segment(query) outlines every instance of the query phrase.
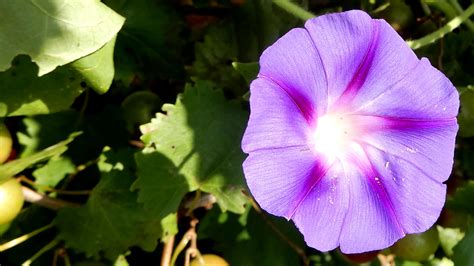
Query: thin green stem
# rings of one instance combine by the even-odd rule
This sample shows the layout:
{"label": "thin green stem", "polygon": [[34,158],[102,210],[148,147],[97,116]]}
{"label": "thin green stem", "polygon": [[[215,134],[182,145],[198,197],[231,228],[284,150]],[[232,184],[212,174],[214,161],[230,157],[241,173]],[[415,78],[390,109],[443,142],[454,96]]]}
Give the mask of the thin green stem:
{"label": "thin green stem", "polygon": [[185,233],[183,237],[179,243],[176,247],[173,253],[171,260],[171,266],[174,266],[179,255],[186,247],[189,242],[191,241],[192,237],[192,235],[188,232],[186,233]]}
{"label": "thin green stem", "polygon": [[289,0],[273,0],[273,3],[281,8],[287,12],[305,21],[309,19],[314,18],[316,15],[306,10],[300,6],[294,3]]}
{"label": "thin green stem", "polygon": [[441,11],[450,19],[451,19],[455,18],[457,14],[456,11],[453,6],[452,6],[447,2],[444,0],[425,0],[425,1],[428,5],[432,6],[437,9]]}
{"label": "thin green stem", "polygon": [[59,238],[55,238],[55,239],[51,241],[51,242],[44,246],[29,259],[23,263],[22,262],[22,266],[29,266],[37,259],[45,253],[56,246],[60,241]]}
{"label": "thin green stem", "polygon": [[0,252],[3,252],[22,243],[31,238],[53,227],[54,225],[55,224],[51,223],[32,232],[28,233],[10,241],[0,245]]}
{"label": "thin green stem", "polygon": [[197,190],[195,196],[187,213],[186,216],[190,216],[191,217],[193,212],[196,208],[201,197],[201,191],[199,190]]}
{"label": "thin green stem", "polygon": [[[462,14],[464,11],[463,9],[457,0],[449,0],[449,1],[456,11],[458,15]],[[467,20],[466,18],[465,25],[472,31],[474,31],[474,23],[468,18]]]}
{"label": "thin green stem", "polygon": [[431,33],[417,40],[407,41],[407,44],[414,50],[422,47],[432,43],[443,37],[443,36],[457,28],[473,14],[474,14],[474,3],[469,8],[464,11],[461,15],[457,16],[446,24],[446,25]]}
{"label": "thin green stem", "polygon": [[424,13],[428,16],[431,15],[431,11],[429,7],[426,3],[425,0],[420,0],[420,4]]}

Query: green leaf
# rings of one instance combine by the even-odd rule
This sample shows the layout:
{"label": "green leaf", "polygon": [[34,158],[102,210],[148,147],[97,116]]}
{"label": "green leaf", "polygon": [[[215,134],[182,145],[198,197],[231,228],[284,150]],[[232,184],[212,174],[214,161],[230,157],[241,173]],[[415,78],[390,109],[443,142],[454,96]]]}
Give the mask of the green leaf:
{"label": "green leaf", "polygon": [[176,212],[178,205],[185,193],[192,191],[199,190],[213,194],[223,211],[228,210],[235,212],[243,212],[246,199],[242,192],[243,176],[241,165],[245,157],[240,148],[240,142],[247,119],[247,114],[242,110],[237,102],[229,102],[225,100],[222,91],[213,89],[208,83],[199,82],[194,86],[187,86],[183,95],[179,96],[175,105],[165,104],[163,108],[167,115],[160,114],[148,124],[142,127],[142,131],[148,131],[141,137],[147,147],[142,154],[137,154],[138,178],[133,188],[140,189],[139,196],[139,201],[144,203],[146,207],[161,216],[170,212]]}
{"label": "green leaf", "polygon": [[139,196],[139,201],[144,203],[147,209],[154,213],[159,217],[164,217],[171,213],[176,212],[181,201],[185,194],[191,190],[185,177],[179,173],[179,169],[174,165],[172,161],[162,154],[157,152],[147,154],[137,153],[135,157],[137,163],[138,177],[132,188],[135,189],[140,189]]}
{"label": "green leaf", "polygon": [[103,94],[107,92],[111,85],[114,77],[114,64],[113,60],[114,52],[114,47],[116,39],[115,36],[101,48],[95,52],[89,55],[71,63],[70,67],[77,71],[77,74],[82,77],[87,86],[95,90],[98,94]]}
{"label": "green leaf", "polygon": [[456,192],[452,198],[448,199],[446,206],[450,209],[460,212],[467,213],[471,215],[474,215],[474,205],[471,203],[474,202],[474,180],[473,182],[472,180],[467,182],[464,186],[457,189]]}
{"label": "green leaf", "polygon": [[[219,213],[215,210],[208,213],[200,225],[198,233],[198,238],[203,239],[209,238],[215,241],[214,247],[216,252],[220,253],[231,265],[261,266],[288,265],[300,265],[300,258],[287,242],[281,239],[265,220],[253,210],[241,216],[229,213]],[[272,225],[284,235],[286,239],[291,241],[299,247],[304,248],[304,244],[301,235],[291,222],[271,216],[267,216]]]}
{"label": "green leaf", "polygon": [[129,264],[124,255],[120,255],[115,261],[113,266],[129,266]]}
{"label": "green leaf", "polygon": [[259,71],[259,65],[257,62],[247,63],[233,62],[232,65],[234,69],[238,71],[246,81],[248,85],[255,79],[257,78],[257,75]]}
{"label": "green leaf", "polygon": [[109,43],[97,51],[70,64],[58,68],[54,71],[41,77],[38,77],[38,67],[25,56],[20,56],[15,59],[11,68],[5,72],[0,73],[0,87],[2,87],[2,93],[0,96],[0,116],[11,116],[45,114],[68,109],[75,99],[78,96],[84,91],[87,86],[99,93],[104,93],[109,89],[114,75],[113,52],[115,37]]}
{"label": "green leaf", "polygon": [[473,250],[474,244],[474,228],[469,228],[471,229],[466,232],[466,235],[463,240],[456,245],[453,250],[454,254],[453,257],[453,261],[455,265],[474,265],[474,254]]}
{"label": "green leaf", "polygon": [[[65,138],[71,133],[75,131],[80,131],[84,133],[70,144],[67,152],[62,156],[69,158],[77,165],[83,164],[96,159],[102,152],[104,146],[109,146],[113,148],[119,148],[128,145],[129,136],[126,130],[121,111],[119,106],[106,104],[102,109],[92,113],[80,113],[72,110],[46,115],[39,115],[31,117],[27,117],[22,120],[23,125],[17,133],[19,143],[23,145],[23,149],[20,153],[22,158],[23,157],[49,146]],[[104,103],[100,100],[99,104]]]}
{"label": "green leaf", "polygon": [[22,146],[19,152],[21,158],[32,154],[38,151],[54,144],[68,137],[69,134],[75,131],[84,131],[74,125],[76,125],[80,117],[78,112],[72,111],[65,111],[47,115],[39,115],[31,117],[26,117],[22,119],[20,128],[16,133],[18,141]]}
{"label": "green leaf", "polygon": [[474,136],[474,90],[468,89],[461,93],[460,97],[461,107],[460,112],[458,116],[458,121],[460,128],[459,135],[463,137],[469,137]]}
{"label": "green leaf", "polygon": [[238,72],[234,70],[232,66],[227,63],[240,60],[238,46],[234,30],[233,29],[233,25],[229,23],[222,23],[210,28],[207,34],[204,38],[204,41],[195,45],[195,55],[196,59],[192,68],[192,74],[198,78],[211,80],[223,88],[230,88],[237,91],[238,94],[244,92],[245,84],[244,80]]}
{"label": "green leaf", "polygon": [[133,167],[133,149],[124,149],[116,152],[111,150],[104,153],[98,167],[102,173],[100,181],[93,190],[85,206],[78,208],[61,209],[55,221],[60,230],[59,237],[65,241],[67,246],[84,253],[88,256],[97,256],[103,252],[107,258],[113,259],[133,246],[139,246],[148,251],[152,251],[156,247],[158,238],[162,236],[161,220],[154,217],[136,202],[138,196],[129,189],[135,178],[132,171]]}
{"label": "green leaf", "polygon": [[0,72],[8,69],[13,58],[20,54],[28,54],[39,67],[39,75],[41,76],[52,71],[58,66],[64,65],[94,52],[103,46],[115,36],[123,24],[124,19],[99,1],[93,0],[72,1],[60,0],[40,1],[12,0],[0,1],[0,10],[2,10],[2,18],[0,22],[0,46],[3,50],[0,54]]}
{"label": "green leaf", "polygon": [[20,56],[15,59],[12,66],[8,71],[0,73],[0,86],[2,90],[0,97],[0,117],[5,116],[12,116],[42,114],[60,111],[69,108],[75,98],[84,91],[84,86],[81,86],[82,79],[77,74],[75,70],[67,66],[61,67],[49,74],[41,77],[37,77],[38,67],[25,56]]}
{"label": "green leaf", "polygon": [[123,28],[119,34],[115,54],[117,73],[116,79],[121,79],[125,81],[126,85],[131,81],[134,75],[146,75],[171,77],[176,79],[184,76],[183,64],[180,64],[182,54],[181,49],[184,43],[180,35],[183,28],[183,22],[181,17],[171,5],[165,0],[152,1],[146,0],[106,0],[103,2],[126,18],[126,21]]}
{"label": "green leaf", "polygon": [[444,251],[446,255],[451,256],[453,255],[453,247],[460,241],[461,241],[465,234],[458,228],[442,228],[444,227],[438,225],[437,227],[439,235],[440,240],[440,244]]}
{"label": "green leaf", "polygon": [[242,95],[246,91],[248,87],[237,71],[233,68],[229,62],[254,62],[258,61],[261,52],[287,31],[297,25],[298,19],[289,14],[277,7],[274,7],[271,0],[255,0],[253,1],[247,1],[240,8],[233,10],[231,18],[220,23],[210,27],[202,42],[196,43],[195,48],[195,61],[192,67],[192,75],[202,79],[212,80],[219,86],[225,89],[230,89],[237,95]]}
{"label": "green leaf", "polygon": [[166,242],[170,239],[169,238],[177,234],[178,232],[178,217],[177,213],[172,213],[167,216],[161,220],[161,226],[163,230],[161,238],[162,242]]}
{"label": "green leaf", "polygon": [[431,266],[455,266],[454,262],[449,259],[445,257],[441,258],[443,259],[435,258],[433,259],[428,262],[428,265]]}
{"label": "green leaf", "polygon": [[69,138],[45,149],[41,151],[17,160],[11,161],[7,163],[0,166],[0,182],[8,179],[24,170],[29,167],[40,161],[56,156],[58,156],[67,150],[67,145],[73,141],[75,137],[81,133],[74,133],[69,136]]}
{"label": "green leaf", "polygon": [[35,183],[41,186],[54,187],[66,177],[66,175],[74,172],[76,168],[74,164],[70,159],[63,157],[53,158],[48,161],[45,165],[37,169],[32,173],[35,178]]}

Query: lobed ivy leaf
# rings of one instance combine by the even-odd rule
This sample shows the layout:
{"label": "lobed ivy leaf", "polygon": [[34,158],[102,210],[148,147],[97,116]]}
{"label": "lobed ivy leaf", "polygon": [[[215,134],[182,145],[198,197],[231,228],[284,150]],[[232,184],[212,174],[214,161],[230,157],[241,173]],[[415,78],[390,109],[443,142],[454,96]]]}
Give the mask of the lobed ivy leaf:
{"label": "lobed ivy leaf", "polygon": [[139,246],[148,251],[154,250],[157,244],[157,240],[161,237],[163,230],[161,225],[162,221],[154,217],[137,202],[137,195],[129,189],[135,178],[133,172],[133,149],[123,149],[116,152],[111,150],[103,154],[99,167],[102,173],[100,181],[93,190],[85,206],[78,208],[69,208],[60,210],[55,222],[59,229],[59,237],[64,240],[67,246],[84,253],[88,256],[97,256],[103,253],[106,257],[112,260],[133,246]]}
{"label": "lobed ivy leaf", "polygon": [[0,54],[0,72],[8,69],[13,58],[21,54],[29,55],[39,67],[39,77],[52,71],[58,66],[64,65],[90,54],[102,47],[114,37],[123,25],[124,19],[98,0],[91,0],[74,1],[58,0],[43,1],[31,0],[6,0],[0,2],[0,8],[2,15],[0,22],[0,46],[3,50]]}
{"label": "lobed ivy leaf", "polygon": [[243,175],[241,167],[244,157],[240,147],[240,142],[247,119],[247,114],[242,110],[237,102],[229,102],[225,100],[222,91],[213,89],[209,83],[198,81],[195,86],[188,85],[183,95],[179,95],[175,105],[166,104],[162,107],[166,114],[160,114],[142,129],[149,131],[141,137],[147,148],[136,156],[138,171],[138,178],[132,189],[139,189],[139,201],[144,203],[146,207],[161,217],[171,212],[176,212],[180,202],[187,192],[199,190],[213,194],[217,198],[217,202],[223,211],[227,210],[239,213],[243,212],[246,198],[242,191],[243,185]]}
{"label": "lobed ivy leaf", "polygon": [[30,155],[19,159],[8,162],[0,166],[0,182],[12,177],[36,163],[49,158],[56,156],[58,156],[63,153],[67,150],[67,145],[73,141],[73,139],[81,134],[76,132],[70,135],[69,138],[45,149],[36,153]]}

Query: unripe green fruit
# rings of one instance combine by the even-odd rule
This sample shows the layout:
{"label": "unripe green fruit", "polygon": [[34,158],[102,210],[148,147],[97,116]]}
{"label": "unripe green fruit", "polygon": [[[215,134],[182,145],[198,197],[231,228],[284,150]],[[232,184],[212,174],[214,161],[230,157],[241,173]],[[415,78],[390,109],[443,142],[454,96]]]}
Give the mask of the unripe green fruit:
{"label": "unripe green fruit", "polygon": [[381,12],[380,16],[386,20],[396,31],[400,31],[408,27],[415,22],[415,17],[411,8],[406,3],[402,2],[393,2],[389,7]]}
{"label": "unripe green fruit", "polygon": [[0,123],[0,164],[6,161],[8,158],[11,152],[12,148],[12,138],[8,129],[5,125],[4,123]]}
{"label": "unripe green fruit", "polygon": [[408,260],[417,261],[422,261],[426,260],[436,251],[438,247],[440,242],[437,228],[434,226],[427,231],[420,234],[413,234],[407,235],[403,238],[394,244],[390,249],[395,255],[399,256],[404,259]]}
{"label": "unripe green fruit", "polygon": [[129,95],[122,103],[122,107],[124,118],[127,123],[128,130],[132,131],[137,125],[141,125],[149,122],[154,117],[156,112],[160,110],[162,103],[161,99],[155,94],[149,91],[139,91]]}
{"label": "unripe green fruit", "polygon": [[22,208],[24,202],[24,198],[22,190],[20,183],[16,180],[12,178],[12,179],[5,181],[0,181],[0,225],[3,225],[9,223],[18,215]]}
{"label": "unripe green fruit", "polygon": [[225,261],[222,257],[212,254],[205,254],[201,256],[202,260],[201,262],[198,258],[193,259],[190,264],[190,266],[229,266],[229,263]]}

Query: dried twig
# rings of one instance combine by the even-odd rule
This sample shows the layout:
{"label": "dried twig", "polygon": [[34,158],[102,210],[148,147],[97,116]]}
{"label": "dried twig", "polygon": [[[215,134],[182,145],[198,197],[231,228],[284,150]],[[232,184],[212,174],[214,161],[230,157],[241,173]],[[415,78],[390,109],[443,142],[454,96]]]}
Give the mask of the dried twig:
{"label": "dried twig", "polygon": [[171,257],[173,252],[173,249],[175,237],[174,235],[172,236],[170,236],[166,242],[165,241],[162,253],[161,261],[160,265],[163,266],[170,266]]}

